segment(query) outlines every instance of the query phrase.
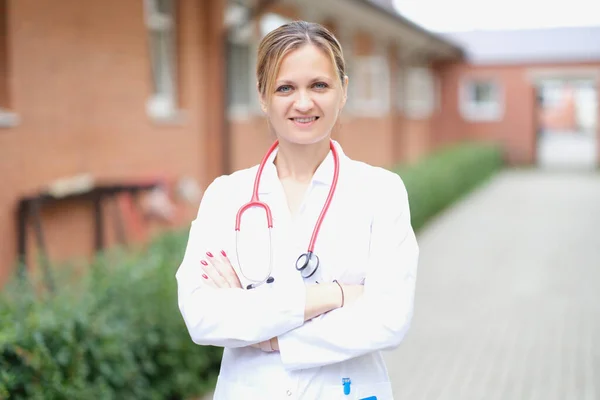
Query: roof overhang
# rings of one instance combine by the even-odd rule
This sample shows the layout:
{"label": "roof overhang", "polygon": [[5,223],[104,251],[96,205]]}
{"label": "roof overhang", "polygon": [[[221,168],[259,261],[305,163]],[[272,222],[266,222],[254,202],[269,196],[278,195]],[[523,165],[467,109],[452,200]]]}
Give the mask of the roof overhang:
{"label": "roof overhang", "polygon": [[394,10],[385,8],[377,4],[370,0],[338,0],[336,1],[349,6],[353,3],[359,8],[359,17],[370,18],[365,13],[374,14],[375,21],[369,21],[370,27],[379,27],[384,24],[389,38],[398,40],[400,46],[406,48],[408,52],[412,51],[423,54],[429,58],[456,60],[460,60],[464,58],[464,50],[458,45],[441,36],[434,33],[417,24]]}
{"label": "roof overhang", "polygon": [[320,17],[328,17],[338,21],[342,20],[344,24],[352,29],[361,30],[368,33],[372,33],[378,38],[397,44],[402,52],[409,55],[413,54],[431,60],[461,60],[465,57],[462,48],[446,39],[431,32],[411,21],[393,10],[389,10],[368,0],[298,0],[295,2],[311,9],[311,13]]}
{"label": "roof overhang", "polygon": [[373,35],[376,39],[395,44],[403,55],[409,58],[419,58],[431,61],[450,61],[463,60],[465,56],[462,48],[456,44],[422,27],[401,15],[394,10],[385,8],[368,0],[229,0],[233,2],[256,6],[262,3],[266,5],[281,4],[290,5],[303,11],[302,18],[311,19],[311,16],[315,16],[320,20],[331,19],[336,25],[340,24],[342,29],[353,31],[362,31]]}

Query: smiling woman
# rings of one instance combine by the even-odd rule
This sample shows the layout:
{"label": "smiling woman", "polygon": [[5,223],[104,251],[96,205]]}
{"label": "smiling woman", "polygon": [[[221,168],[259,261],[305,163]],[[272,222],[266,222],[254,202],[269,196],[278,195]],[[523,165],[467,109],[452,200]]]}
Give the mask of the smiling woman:
{"label": "smiling woman", "polygon": [[217,178],[207,189],[191,229],[184,258],[177,272],[179,307],[193,342],[225,348],[214,399],[269,398],[335,399],[394,398],[381,350],[393,348],[403,340],[411,321],[419,250],[411,224],[407,193],[401,178],[392,172],[350,159],[330,135],[346,102],[348,82],[341,46],[333,35],[321,25],[295,20],[285,24],[264,36],[258,51],[257,76],[258,98],[276,140],[259,165]]}

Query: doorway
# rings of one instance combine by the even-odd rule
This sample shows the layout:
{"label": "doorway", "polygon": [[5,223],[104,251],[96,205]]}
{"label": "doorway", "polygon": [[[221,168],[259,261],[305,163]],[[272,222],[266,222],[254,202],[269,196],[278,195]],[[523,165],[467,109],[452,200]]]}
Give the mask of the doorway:
{"label": "doorway", "polygon": [[537,93],[537,163],[539,167],[549,169],[595,169],[598,165],[598,116],[599,112],[598,93],[595,80],[582,78],[557,78],[555,79],[545,79],[539,82],[536,89]]}

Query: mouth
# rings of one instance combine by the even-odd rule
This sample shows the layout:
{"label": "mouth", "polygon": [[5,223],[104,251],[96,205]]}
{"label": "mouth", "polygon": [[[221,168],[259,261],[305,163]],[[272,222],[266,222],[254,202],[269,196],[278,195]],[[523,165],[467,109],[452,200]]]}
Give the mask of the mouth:
{"label": "mouth", "polygon": [[311,116],[313,117],[304,117],[290,118],[291,121],[296,125],[302,127],[306,127],[310,126],[320,118],[316,116]]}

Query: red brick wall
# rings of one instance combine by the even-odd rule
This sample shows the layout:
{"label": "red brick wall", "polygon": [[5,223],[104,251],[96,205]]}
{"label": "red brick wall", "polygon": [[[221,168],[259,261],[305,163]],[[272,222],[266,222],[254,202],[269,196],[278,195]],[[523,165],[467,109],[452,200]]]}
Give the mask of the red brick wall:
{"label": "red brick wall", "polygon": [[[0,173],[4,186],[0,194],[0,235],[3,239],[0,249],[0,283],[7,278],[15,253],[16,241],[14,217],[17,197],[35,191],[54,179],[81,173],[92,173],[96,178],[109,180],[152,176],[158,174],[174,178],[184,175],[193,175],[204,185],[217,173],[215,166],[220,164],[218,133],[220,129],[220,104],[212,89],[220,80],[219,50],[220,36],[215,30],[214,17],[222,15],[221,2],[212,2],[208,8],[193,0],[181,0],[179,14],[179,76],[180,98],[185,115],[182,124],[155,124],[146,114],[145,105],[151,90],[149,57],[142,2],[113,0],[97,2],[34,0],[14,0],[9,2],[8,15],[10,29],[8,36],[12,85],[12,110],[20,116],[21,122],[16,128],[0,129]],[[92,209],[85,203],[76,203],[43,212],[50,257],[57,260],[91,253],[93,244]],[[198,206],[194,205],[183,210],[182,221],[188,222]]]}
{"label": "red brick wall", "polygon": [[0,0],[0,108],[9,108],[8,88],[9,76],[8,63],[7,32],[8,34],[7,13],[7,0]]}
{"label": "red brick wall", "polygon": [[[506,156],[508,162],[516,164],[531,164],[535,162],[536,154],[536,133],[538,126],[539,111],[536,102],[534,81],[531,75],[536,71],[554,69],[558,71],[597,68],[600,64],[580,64],[575,63],[562,65],[556,64],[532,65],[490,66],[476,66],[463,64],[441,65],[436,68],[442,77],[442,113],[434,119],[435,145],[451,142],[462,137],[474,139],[488,139],[500,142],[506,146]],[[499,80],[503,88],[504,96],[504,115],[499,121],[487,122],[471,122],[463,119],[459,111],[459,83],[461,78],[466,76],[479,76],[492,77]]]}
{"label": "red brick wall", "polygon": [[[534,114],[535,108],[535,98],[532,84],[526,80],[523,67],[476,67],[456,64],[438,68],[443,78],[442,89],[442,113],[434,122],[436,138],[440,143],[451,142],[458,138],[463,137],[473,139],[489,139],[503,143],[506,147],[508,160],[515,163],[532,163],[534,156],[535,134]],[[498,80],[503,89],[504,99],[504,115],[499,121],[485,122],[472,122],[464,120],[460,114],[459,105],[459,87],[461,79],[468,76],[479,76],[492,77]]]}

